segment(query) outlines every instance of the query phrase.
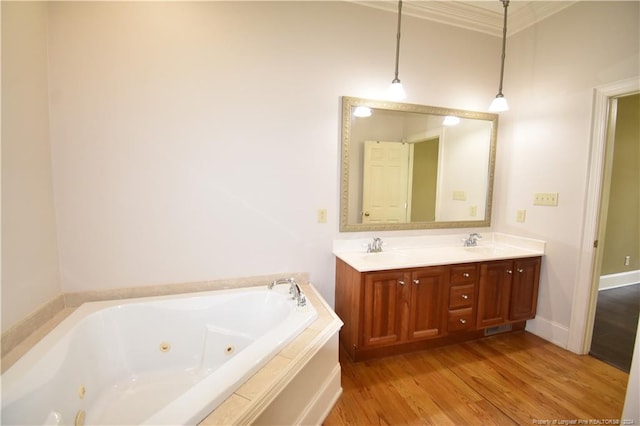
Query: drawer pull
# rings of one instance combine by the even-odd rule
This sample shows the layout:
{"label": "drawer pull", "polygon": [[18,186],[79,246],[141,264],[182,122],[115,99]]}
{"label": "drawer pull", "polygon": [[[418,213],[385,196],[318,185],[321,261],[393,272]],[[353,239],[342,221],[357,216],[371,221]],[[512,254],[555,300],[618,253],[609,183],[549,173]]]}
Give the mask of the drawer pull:
{"label": "drawer pull", "polygon": [[467,322],[467,320],[463,318],[460,318],[459,320],[460,324],[466,324]]}
{"label": "drawer pull", "polygon": [[405,284],[405,281],[401,280],[398,280],[398,284],[402,286],[406,285]]}
{"label": "drawer pull", "polygon": [[520,268],[519,268],[516,270],[520,273],[523,273],[524,271],[524,269]]}
{"label": "drawer pull", "polygon": [[462,299],[466,300],[470,297],[466,294],[462,294],[461,297]]}
{"label": "drawer pull", "polygon": [[470,277],[470,274],[466,272],[464,274],[463,272],[463,277],[468,278]]}
{"label": "drawer pull", "polygon": [[415,279],[414,278],[413,283],[417,285],[421,283],[420,282],[419,279]]}
{"label": "drawer pull", "polygon": [[510,270],[505,271],[508,273],[506,274],[512,274],[513,272],[513,271],[509,269]]}

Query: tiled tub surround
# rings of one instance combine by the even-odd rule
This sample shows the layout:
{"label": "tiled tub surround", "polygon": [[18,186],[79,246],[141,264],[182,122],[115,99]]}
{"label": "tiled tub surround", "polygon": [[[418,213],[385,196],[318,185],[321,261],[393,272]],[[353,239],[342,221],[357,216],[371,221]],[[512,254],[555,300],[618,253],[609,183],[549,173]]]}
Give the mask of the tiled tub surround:
{"label": "tiled tub surround", "polygon": [[322,421],[341,392],[340,381],[340,370],[338,359],[337,332],[342,324],[311,285],[302,285],[310,303],[317,311],[317,318],[275,356],[260,370],[250,378],[204,420],[201,424],[276,423],[318,423]]}
{"label": "tiled tub surround", "polygon": [[477,245],[472,247],[465,247],[462,242],[468,237],[469,233],[432,236],[392,237],[383,239],[382,252],[372,253],[367,253],[367,247],[372,239],[356,239],[334,240],[333,253],[356,270],[362,272],[432,266],[495,260],[543,256],[545,251],[545,242],[533,239],[499,233],[488,232],[482,234],[482,238],[477,240]]}

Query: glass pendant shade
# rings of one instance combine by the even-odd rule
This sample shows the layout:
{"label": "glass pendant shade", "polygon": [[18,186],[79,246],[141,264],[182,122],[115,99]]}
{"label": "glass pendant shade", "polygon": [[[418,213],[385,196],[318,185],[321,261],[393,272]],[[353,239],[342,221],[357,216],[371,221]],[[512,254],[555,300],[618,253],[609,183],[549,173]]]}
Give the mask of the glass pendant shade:
{"label": "glass pendant shade", "polygon": [[390,86],[388,90],[388,94],[389,100],[396,101],[400,101],[406,99],[406,94],[404,88],[399,80],[394,80]]}
{"label": "glass pendant shade", "polygon": [[508,104],[506,99],[503,95],[499,94],[494,99],[491,103],[489,107],[489,111],[492,112],[501,112],[508,111],[509,109]]}

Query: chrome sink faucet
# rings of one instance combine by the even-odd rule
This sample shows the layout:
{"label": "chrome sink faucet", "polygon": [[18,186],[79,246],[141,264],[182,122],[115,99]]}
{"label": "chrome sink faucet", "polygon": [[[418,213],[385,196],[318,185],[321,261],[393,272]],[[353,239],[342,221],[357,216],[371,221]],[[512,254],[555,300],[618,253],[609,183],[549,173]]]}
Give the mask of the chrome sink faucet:
{"label": "chrome sink faucet", "polygon": [[370,253],[375,253],[382,252],[382,246],[383,242],[381,238],[377,237],[374,237],[372,242],[368,244],[367,252]]}
{"label": "chrome sink faucet", "polygon": [[462,240],[464,245],[464,247],[473,247],[477,246],[477,241],[478,239],[482,239],[482,236],[478,233],[470,233],[468,237],[467,238]]}
{"label": "chrome sink faucet", "polygon": [[297,301],[297,306],[302,307],[306,306],[306,297],[305,295],[296,281],[293,277],[290,278],[275,280],[267,285],[268,289],[273,289],[276,285],[285,284],[290,284],[289,292],[292,296],[292,299]]}

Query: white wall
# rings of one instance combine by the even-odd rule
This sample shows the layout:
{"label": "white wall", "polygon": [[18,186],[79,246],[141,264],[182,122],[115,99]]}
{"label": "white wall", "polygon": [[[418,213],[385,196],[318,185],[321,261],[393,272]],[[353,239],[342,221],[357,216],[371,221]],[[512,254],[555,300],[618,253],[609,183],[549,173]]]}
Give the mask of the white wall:
{"label": "white wall", "polygon": [[[496,174],[494,224],[498,231],[547,240],[547,251],[542,270],[537,319],[529,324],[532,330],[561,345],[566,347],[574,292],[578,286],[590,286],[591,282],[577,282],[577,274],[584,223],[584,208],[587,191],[596,189],[586,187],[590,144],[591,119],[595,86],[639,76],[640,31],[638,2],[581,2],[508,39],[505,90],[511,110],[501,116]],[[534,192],[559,192],[559,207],[532,206]],[[526,222],[521,224],[515,221],[517,209],[526,209]]]}
{"label": "white wall", "polygon": [[[51,130],[62,286],[68,292],[305,270],[330,304],[334,294],[334,259],[330,251],[338,228],[340,120],[340,95],[372,97],[386,89],[394,75],[396,15],[344,2],[204,2],[182,3],[61,2],[50,4],[50,56]],[[495,91],[499,39],[408,17],[404,18],[400,73],[411,102],[483,110]],[[328,224],[316,224],[316,209],[328,208]]]}
{"label": "white wall", "polygon": [[2,9],[2,291],[2,332],[61,292],[60,286],[53,198],[49,128],[47,75],[47,8],[45,3],[21,3],[2,2]]}

